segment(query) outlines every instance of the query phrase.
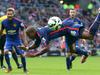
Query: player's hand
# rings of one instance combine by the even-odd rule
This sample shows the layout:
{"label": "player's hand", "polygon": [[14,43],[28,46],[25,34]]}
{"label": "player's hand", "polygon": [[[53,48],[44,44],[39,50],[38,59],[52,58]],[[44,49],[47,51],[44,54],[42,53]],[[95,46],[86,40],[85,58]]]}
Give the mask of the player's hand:
{"label": "player's hand", "polygon": [[26,41],[24,41],[24,46],[27,46],[28,44],[28,42]]}
{"label": "player's hand", "polygon": [[26,47],[22,45],[23,46],[19,46],[17,47],[23,50],[28,50],[28,47]]}
{"label": "player's hand", "polygon": [[36,57],[38,52],[39,51],[31,50],[30,52],[30,50],[26,52],[26,56],[29,57]]}

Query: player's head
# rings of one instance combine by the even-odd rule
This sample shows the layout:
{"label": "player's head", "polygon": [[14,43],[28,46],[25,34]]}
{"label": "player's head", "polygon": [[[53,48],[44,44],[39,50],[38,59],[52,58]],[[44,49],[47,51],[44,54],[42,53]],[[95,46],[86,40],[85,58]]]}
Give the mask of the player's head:
{"label": "player's head", "polygon": [[70,9],[69,14],[71,18],[74,18],[76,16],[77,12],[75,9]]}
{"label": "player's head", "polygon": [[26,30],[26,34],[30,39],[34,40],[36,35],[36,31],[34,27],[33,26],[29,26]]}
{"label": "player's head", "polygon": [[15,9],[13,8],[8,8],[6,14],[8,19],[12,19],[13,18],[15,13]]}

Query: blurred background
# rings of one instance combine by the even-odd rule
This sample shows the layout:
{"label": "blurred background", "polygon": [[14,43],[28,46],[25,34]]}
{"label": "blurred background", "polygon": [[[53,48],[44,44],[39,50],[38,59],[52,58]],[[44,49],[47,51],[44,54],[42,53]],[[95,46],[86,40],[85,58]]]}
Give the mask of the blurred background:
{"label": "blurred background", "polygon": [[[15,16],[22,20],[23,20],[23,21],[26,26],[27,27],[31,25],[32,25],[37,28],[38,27],[44,26],[48,24],[47,23],[48,19],[52,16],[57,16],[61,18],[62,20],[68,17],[70,15],[68,14],[70,9],[76,9],[78,12],[77,16],[78,16],[85,25],[88,28],[92,23],[95,18],[95,16],[96,16],[98,12],[97,10],[100,6],[100,0],[0,0],[0,16],[1,16],[5,15],[6,9],[9,7],[14,7],[16,9],[16,13]],[[93,53],[93,55],[100,55],[100,28],[99,30],[93,41],[85,40],[84,41],[80,40],[79,42],[80,47],[85,48],[87,50],[91,50]],[[59,38],[57,39],[56,39],[52,41],[51,42],[50,48],[50,52],[44,55],[57,56],[64,56],[64,49],[61,48],[61,40],[63,39]],[[32,51],[32,50],[31,50],[27,53],[31,53],[30,55],[31,57]]]}

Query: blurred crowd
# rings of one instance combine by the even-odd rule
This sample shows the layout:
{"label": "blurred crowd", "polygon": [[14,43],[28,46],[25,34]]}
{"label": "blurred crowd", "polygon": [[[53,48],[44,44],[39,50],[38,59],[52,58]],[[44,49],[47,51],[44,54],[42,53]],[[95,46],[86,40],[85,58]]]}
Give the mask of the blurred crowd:
{"label": "blurred crowd", "polygon": [[[61,18],[62,20],[68,17],[69,15],[68,16],[69,9],[64,10],[62,4],[60,4],[59,0],[54,0],[56,1],[50,0],[0,0],[0,16],[4,15],[7,7],[14,7],[16,10],[16,17],[17,17],[23,20],[24,22],[27,26],[32,25],[34,25],[34,27],[39,27],[47,25],[47,23],[48,19],[52,16],[57,16]],[[81,8],[79,9],[78,10],[78,15],[77,15],[82,21],[86,26],[88,28],[92,23],[95,18],[95,16],[96,16],[98,12],[97,11],[97,7],[95,7],[95,8],[91,10],[89,9],[85,10]],[[99,45],[99,49],[100,47],[100,34],[98,33],[95,40],[96,44]],[[98,5],[96,4],[94,3],[94,5]]]}
{"label": "blurred crowd", "polygon": [[[14,7],[16,10],[16,15],[19,19],[20,18],[25,21],[26,24],[31,25],[39,24],[39,26],[45,26],[47,23],[48,18],[50,18],[52,16],[57,16],[61,18],[62,20],[68,17],[68,13],[69,9],[64,10],[62,6],[62,4],[60,4],[59,0],[54,0],[56,1],[50,0],[1,0],[0,3],[0,15],[4,15],[5,11],[7,7]],[[84,10],[81,8],[77,10],[79,11],[78,16],[87,26],[90,25],[91,25],[91,24],[94,19],[96,14],[97,14],[97,10],[96,8],[91,10]]]}

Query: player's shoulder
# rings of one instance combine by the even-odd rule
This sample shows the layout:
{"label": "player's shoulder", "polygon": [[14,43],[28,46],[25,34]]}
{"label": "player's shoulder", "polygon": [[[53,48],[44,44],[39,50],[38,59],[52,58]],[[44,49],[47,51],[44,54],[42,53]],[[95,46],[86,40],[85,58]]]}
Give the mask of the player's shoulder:
{"label": "player's shoulder", "polygon": [[7,19],[7,15],[2,16],[0,17],[0,21],[6,19]]}
{"label": "player's shoulder", "polygon": [[80,18],[76,17],[76,19],[80,20]]}
{"label": "player's shoulder", "polygon": [[80,18],[76,17],[75,19],[79,21],[81,21]]}
{"label": "player's shoulder", "polygon": [[15,17],[14,20],[17,22],[21,23],[24,22],[20,19]]}
{"label": "player's shoulder", "polygon": [[23,22],[23,21],[18,18],[15,17],[14,20],[14,22],[18,24],[20,26],[24,28],[25,26]]}
{"label": "player's shoulder", "polygon": [[71,20],[69,19],[71,18],[67,18],[62,21],[62,26],[71,26],[75,23]]}
{"label": "player's shoulder", "polygon": [[45,33],[49,30],[48,26],[43,26],[45,27],[41,27],[36,30],[39,31],[41,33],[47,34]]}
{"label": "player's shoulder", "polygon": [[70,20],[69,16],[68,18],[66,18],[62,21],[65,21]]}
{"label": "player's shoulder", "polygon": [[62,22],[64,23],[72,21],[71,18],[67,17],[69,18],[65,18]]}
{"label": "player's shoulder", "polygon": [[8,19],[7,18],[3,20],[2,19],[2,23],[6,23]]}

